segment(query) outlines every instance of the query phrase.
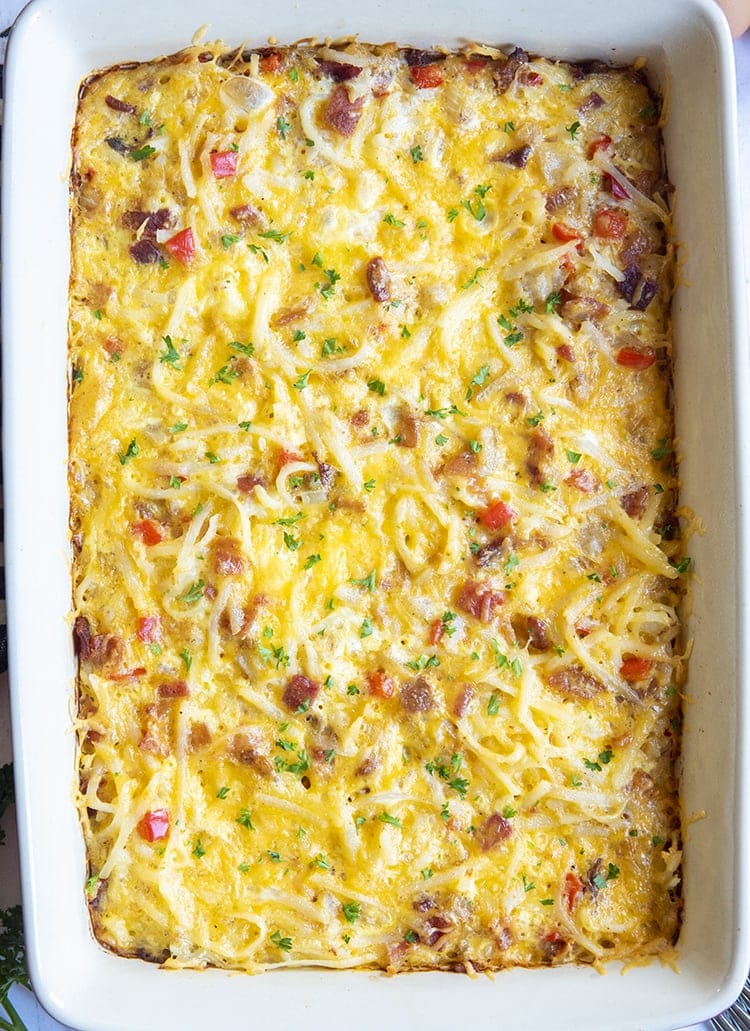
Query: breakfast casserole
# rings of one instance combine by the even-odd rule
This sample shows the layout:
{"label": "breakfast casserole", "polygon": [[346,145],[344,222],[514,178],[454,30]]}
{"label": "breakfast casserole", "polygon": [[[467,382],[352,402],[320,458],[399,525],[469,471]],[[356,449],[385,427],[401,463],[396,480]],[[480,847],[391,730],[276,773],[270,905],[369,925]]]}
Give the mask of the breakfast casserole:
{"label": "breakfast casserole", "polygon": [[642,68],[556,61],[487,46],[436,52],[344,41],[251,50],[202,43],[171,57],[97,71],[82,84],[72,147],[69,456],[78,750],[77,800],[88,854],[86,890],[94,933],[105,948],[175,966],[219,966],[250,971],[293,966],[477,970],[671,955],[680,924],[680,809],[676,778],[684,656],[678,612],[690,563],[681,542],[671,396],[670,309],[674,259],[659,107]]}

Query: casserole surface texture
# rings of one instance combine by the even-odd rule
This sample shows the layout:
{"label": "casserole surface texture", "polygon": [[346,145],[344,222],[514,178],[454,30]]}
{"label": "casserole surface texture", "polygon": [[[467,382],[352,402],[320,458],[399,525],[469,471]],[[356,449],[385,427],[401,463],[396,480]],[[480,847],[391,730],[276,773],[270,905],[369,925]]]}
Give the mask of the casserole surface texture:
{"label": "casserole surface texture", "polygon": [[679,737],[682,660],[676,611],[688,562],[680,549],[670,404],[672,255],[657,102],[640,70],[558,62],[483,48],[452,55],[356,45],[233,52],[218,44],[95,75],[83,87],[74,137],[70,358],[70,475],[79,689],[79,803],[89,858],[88,904],[98,940],[115,951],[188,966],[208,964],[253,970],[291,964],[468,970],[645,956],[670,949],[679,928],[680,819],[674,772]]}

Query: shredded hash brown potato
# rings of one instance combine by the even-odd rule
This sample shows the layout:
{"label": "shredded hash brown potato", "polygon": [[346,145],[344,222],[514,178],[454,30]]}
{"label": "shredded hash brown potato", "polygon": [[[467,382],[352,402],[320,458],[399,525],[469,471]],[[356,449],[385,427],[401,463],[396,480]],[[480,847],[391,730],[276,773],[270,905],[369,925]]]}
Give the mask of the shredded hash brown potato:
{"label": "shredded hash brown potato", "polygon": [[674,258],[657,101],[641,70],[554,61],[484,48],[449,54],[349,43],[240,52],[203,44],[162,60],[107,69],[83,83],[73,143],[70,332],[70,479],[78,691],[78,802],[88,853],[87,895],[96,938],[109,949],[178,966],[214,965],[254,972],[278,966],[472,970],[671,955],[680,921],[680,815],[675,775],[683,668],[677,611],[689,565],[680,541],[671,401],[670,304]]}

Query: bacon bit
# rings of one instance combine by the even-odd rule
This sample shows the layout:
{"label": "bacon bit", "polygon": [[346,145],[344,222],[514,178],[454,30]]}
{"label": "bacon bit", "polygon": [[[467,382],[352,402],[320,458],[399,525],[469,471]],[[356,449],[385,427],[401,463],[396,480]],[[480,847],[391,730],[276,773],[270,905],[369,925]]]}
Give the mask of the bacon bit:
{"label": "bacon bit", "polygon": [[441,67],[437,64],[426,64],[428,65],[412,66],[410,69],[411,78],[415,86],[419,89],[429,89],[438,87],[443,83],[444,79],[443,73]]}
{"label": "bacon bit", "polygon": [[568,242],[574,240],[583,241],[584,237],[580,231],[565,223],[560,222],[552,223],[552,233],[555,238],[562,242]]}
{"label": "bacon bit", "polygon": [[367,776],[376,770],[380,764],[380,760],[375,754],[371,753],[364,760],[355,770],[355,774],[359,776]]}
{"label": "bacon bit", "polygon": [[569,344],[563,344],[556,347],[556,354],[562,359],[568,362],[575,362],[575,355],[572,348]]}
{"label": "bacon bit", "polygon": [[113,681],[120,681],[136,679],[146,675],[147,671],[145,667],[135,667],[130,669],[116,672],[112,672],[107,675],[107,678]]}
{"label": "bacon bit", "polygon": [[587,149],[587,156],[590,161],[593,158],[597,151],[608,149],[612,142],[612,139],[609,135],[603,134],[597,137],[590,142]]}
{"label": "bacon bit", "polygon": [[489,815],[476,832],[476,838],[482,851],[489,851],[510,837],[513,829],[511,824],[499,811]]}
{"label": "bacon bit", "polygon": [[118,663],[122,660],[124,653],[124,646],[122,641],[117,635],[109,634],[102,634],[92,635],[89,620],[83,616],[77,616],[73,626],[74,650],[76,655],[83,661],[89,660],[91,665],[97,668]]}
{"label": "bacon bit", "polygon": [[625,655],[619,671],[623,679],[630,683],[634,683],[646,679],[653,669],[653,660],[632,655]]}
{"label": "bacon bit", "polygon": [[82,616],[77,616],[74,622],[73,629],[74,652],[80,659],[85,660],[89,658],[91,653],[91,644],[92,638],[90,628],[90,624],[87,618]]}
{"label": "bacon bit", "polygon": [[499,161],[520,169],[525,168],[533,149],[528,145],[524,145],[508,151],[492,159],[494,161]]}
{"label": "bacon bit", "polygon": [[431,947],[440,944],[441,940],[446,937],[446,932],[449,932],[455,925],[449,918],[439,915],[435,915],[430,917],[425,921],[424,928],[425,929],[424,940],[425,944]]}
{"label": "bacon bit", "polygon": [[188,737],[188,750],[192,753],[196,752],[210,744],[212,738],[211,733],[207,725],[203,722],[193,722]]}
{"label": "bacon bit", "polygon": [[566,282],[576,275],[576,268],[569,253],[565,253],[561,259],[559,265],[560,270],[564,273],[565,281]]}
{"label": "bacon bit", "polygon": [[604,685],[595,677],[588,673],[581,666],[567,666],[551,674],[547,679],[548,685],[559,693],[567,697],[571,697],[581,700],[588,700],[604,690]]}
{"label": "bacon bit", "polygon": [[517,516],[516,512],[504,501],[498,500],[479,513],[479,520],[482,524],[490,529],[499,529],[504,526],[509,525]]}
{"label": "bacon bit", "polygon": [[168,810],[164,808],[146,812],[137,825],[138,832],[145,841],[153,843],[158,840],[162,840],[168,836],[170,825],[170,819]]}
{"label": "bacon bit", "polygon": [[282,695],[282,701],[293,713],[302,707],[307,708],[320,691],[320,685],[303,674],[296,674],[288,680]]}
{"label": "bacon bit", "polygon": [[234,735],[227,745],[227,751],[231,759],[238,763],[252,767],[263,776],[270,776],[273,772],[273,767],[270,761],[261,751],[262,742],[259,736],[253,740],[248,733],[239,733]]}
{"label": "bacon bit", "polygon": [[549,214],[568,204],[573,198],[575,194],[574,188],[570,186],[561,186],[549,192],[546,197],[545,208]]}
{"label": "bacon bit", "polygon": [[490,623],[495,615],[495,610],[504,604],[504,594],[500,591],[494,589],[488,585],[483,585],[473,581],[467,581],[460,589],[456,599],[456,607],[484,623]]}
{"label": "bacon bit", "polygon": [[282,309],[273,316],[271,320],[271,324],[272,328],[277,329],[299,320],[308,314],[314,305],[314,300],[311,296],[303,299],[293,307]]}
{"label": "bacon bit", "polygon": [[123,227],[137,233],[139,239],[155,240],[157,231],[167,229],[172,225],[173,217],[169,208],[162,208],[152,212],[141,210],[129,210],[123,213],[121,220]]}
{"label": "bacon bit", "polygon": [[435,898],[431,895],[426,893],[422,893],[413,900],[412,905],[412,909],[417,912],[424,913],[436,908],[437,904]]}
{"label": "bacon bit", "polygon": [[571,913],[583,896],[584,888],[584,884],[574,872],[568,871],[565,876],[563,892],[563,896],[568,912]]}
{"label": "bacon bit", "polygon": [[628,223],[628,218],[626,213],[618,209],[605,207],[596,212],[593,219],[593,230],[596,237],[607,239],[622,239],[626,234]]}
{"label": "bacon bit", "polygon": [[415,680],[409,682],[401,689],[399,700],[402,708],[409,713],[426,712],[434,708],[435,703],[430,683],[423,677],[419,677]]}
{"label": "bacon bit", "polygon": [[125,346],[115,337],[105,339],[103,346],[106,352],[113,358],[119,359],[122,355]]}
{"label": "bacon bit", "polygon": [[634,310],[645,311],[648,306],[658,292],[658,283],[649,277],[643,280],[638,298],[632,301],[632,306]]}
{"label": "bacon bit", "polygon": [[386,942],[386,948],[389,964],[388,970],[392,968],[396,969],[400,968],[403,958],[410,948],[410,944],[403,939],[399,939],[397,942]]}
{"label": "bacon bit", "polygon": [[480,547],[476,552],[474,556],[476,564],[479,568],[485,568],[498,559],[504,550],[506,535],[502,535],[491,540]]}
{"label": "bacon bit", "polygon": [[545,962],[551,963],[553,960],[568,948],[568,944],[556,928],[544,936],[541,943],[542,952]]}
{"label": "bacon bit", "polygon": [[474,690],[471,685],[465,684],[458,693],[455,698],[452,707],[452,711],[455,716],[460,718],[466,715],[474,696]]}
{"label": "bacon bit", "polygon": [[653,349],[649,347],[640,349],[632,347],[623,347],[618,353],[616,359],[617,363],[622,366],[637,371],[643,371],[653,365],[656,359],[655,353]]}
{"label": "bacon bit", "polygon": [[584,638],[588,636],[596,626],[596,624],[588,620],[585,622],[580,622],[575,625],[575,632],[579,638]]}
{"label": "bacon bit", "polygon": [[338,82],[346,81],[355,78],[361,73],[362,69],[356,65],[335,61],[316,58],[316,61],[322,72]]}
{"label": "bacon bit", "polygon": [[465,64],[465,69],[472,74],[476,74],[481,72],[488,66],[489,62],[487,59],[479,57],[471,57],[466,59]]}
{"label": "bacon bit", "polygon": [[265,224],[266,220],[262,212],[251,204],[244,204],[230,209],[229,214],[232,218],[241,223],[254,225],[261,224]]}
{"label": "bacon bit", "polygon": [[511,929],[504,922],[498,921],[492,926],[492,931],[497,947],[499,951],[506,951],[513,942],[513,937]]}
{"label": "bacon bit", "polygon": [[199,54],[197,58],[199,63],[210,63],[213,59],[213,54],[209,51],[204,51]]}
{"label": "bacon bit", "polygon": [[628,199],[630,196],[629,192],[622,186],[618,180],[614,178],[611,174],[607,172],[603,176],[605,184],[614,198],[617,199]]}
{"label": "bacon bit", "polygon": [[523,393],[519,391],[509,391],[505,393],[504,398],[507,402],[521,408],[526,408],[527,400]]}
{"label": "bacon bit", "polygon": [[388,270],[382,257],[376,256],[369,260],[366,269],[366,275],[368,286],[374,300],[380,302],[388,302],[391,298],[391,278]]}
{"label": "bacon bit", "polygon": [[632,779],[628,787],[628,792],[647,797],[652,794],[655,788],[655,783],[653,777],[641,768],[637,768],[634,772]]}
{"label": "bacon bit", "polygon": [[399,444],[404,447],[412,448],[417,447],[419,440],[419,422],[417,418],[409,409],[404,407],[399,411],[396,426],[396,434],[399,438]]}
{"label": "bacon bit", "polygon": [[251,493],[256,486],[265,486],[265,481],[264,477],[253,474],[244,474],[236,478],[237,488],[241,493]]}
{"label": "bacon bit", "polygon": [[598,857],[592,864],[586,874],[586,883],[593,897],[596,898],[599,892],[599,886],[597,883],[597,878],[603,866],[603,861],[602,857]]}
{"label": "bacon bit", "polygon": [[105,98],[105,104],[113,110],[124,113],[132,114],[136,114],[136,109],[134,106],[111,95],[107,95]]}
{"label": "bacon bit", "polygon": [[533,86],[539,86],[544,82],[543,77],[537,72],[525,69],[520,72],[518,77],[518,81],[526,85]]}
{"label": "bacon bit", "polygon": [[350,421],[353,426],[360,427],[368,425],[370,420],[370,415],[368,411],[364,409],[362,409],[352,414]]}
{"label": "bacon bit", "polygon": [[236,175],[239,156],[237,152],[232,150],[216,151],[210,153],[210,163],[213,174],[216,179],[222,179]]}
{"label": "bacon bit", "polygon": [[161,639],[161,625],[159,616],[146,616],[138,618],[137,627],[137,637],[144,643],[150,644],[157,642]]}
{"label": "bacon bit", "polygon": [[338,470],[333,466],[325,462],[320,459],[317,452],[313,451],[313,457],[318,468],[318,475],[320,480],[320,484],[325,490],[329,490],[333,485],[338,474]]}
{"label": "bacon bit", "polygon": [[174,681],[166,682],[159,685],[157,691],[160,698],[181,698],[189,696],[189,688],[186,681],[180,679]]}
{"label": "bacon bit", "polygon": [[619,252],[619,258],[623,266],[627,266],[634,262],[641,255],[650,251],[654,248],[654,241],[644,232],[640,228],[636,228],[625,237]]}
{"label": "bacon bit", "polygon": [[594,494],[598,489],[600,484],[598,479],[589,469],[576,469],[567,476],[564,481],[567,484],[586,494]]}
{"label": "bacon bit", "polygon": [[513,82],[518,71],[522,65],[528,62],[528,54],[517,46],[507,57],[504,63],[498,66],[493,69],[493,79],[497,93],[502,94],[506,92]]}
{"label": "bacon bit", "polygon": [[218,538],[213,545],[213,566],[215,574],[225,576],[235,576],[244,572],[245,566],[245,561],[241,551],[240,542],[234,538]]}
{"label": "bacon bit", "polygon": [[158,263],[161,259],[161,253],[155,243],[148,239],[142,239],[129,247],[129,252],[134,261],[139,264],[153,264]]}
{"label": "bacon bit", "polygon": [[164,757],[170,754],[171,748],[171,730],[169,720],[170,707],[163,708],[159,705],[145,707],[145,726],[142,730],[142,735],[139,744],[140,749],[151,754]]}
{"label": "bacon bit", "polygon": [[162,525],[151,519],[144,519],[136,523],[131,526],[131,534],[140,536],[144,543],[149,546],[155,545],[161,542],[164,538],[164,529]]}
{"label": "bacon bit", "polygon": [[[597,109],[602,106],[605,102],[601,96],[593,90],[581,103],[578,108],[579,113],[584,114],[590,110]],[[589,158],[592,156],[590,153]]]}
{"label": "bacon bit", "polygon": [[274,74],[279,72],[283,65],[283,57],[281,53],[277,51],[271,51],[260,57],[259,66],[261,71],[267,74]]}
{"label": "bacon bit", "polygon": [[527,644],[535,651],[542,652],[550,650],[552,645],[549,635],[549,624],[542,618],[532,615],[525,615],[518,613],[510,620],[516,636],[522,644]]}
{"label": "bacon bit", "polygon": [[382,670],[368,672],[366,675],[369,693],[374,696],[386,699],[391,698],[394,694],[396,685],[394,679],[388,674]]}
{"label": "bacon bit", "polygon": [[442,474],[449,476],[465,477],[471,475],[475,470],[477,462],[477,457],[473,452],[466,450],[449,457],[440,470]]}
{"label": "bacon bit", "polygon": [[428,635],[428,643],[434,646],[438,645],[444,634],[445,628],[442,619],[436,619],[431,623]]}
{"label": "bacon bit", "polygon": [[577,297],[571,297],[563,303],[560,312],[563,318],[574,324],[579,326],[586,320],[596,322],[602,319],[608,314],[610,309],[608,305],[592,297]]}
{"label": "bacon bit", "polygon": [[195,256],[196,250],[195,240],[192,228],[187,227],[165,241],[164,246],[175,259],[184,265],[189,265]]}
{"label": "bacon bit", "polygon": [[651,492],[649,485],[643,485],[633,491],[626,494],[620,500],[621,506],[628,516],[635,519],[639,518],[644,514]]}
{"label": "bacon bit", "polygon": [[536,427],[531,434],[527,449],[526,470],[533,485],[540,486],[546,478],[546,469],[549,459],[554,452],[554,445],[552,439],[543,427]]}
{"label": "bacon bit", "polygon": [[636,262],[632,262],[623,269],[623,280],[615,283],[615,288],[620,295],[629,302],[632,302],[636,287],[641,279],[641,272],[639,267]]}
{"label": "bacon bit", "polygon": [[364,97],[359,97],[354,102],[350,100],[348,92],[343,85],[339,85],[333,92],[327,104],[323,114],[323,120],[326,125],[343,136],[348,137],[354,133],[360,119],[364,103]]}

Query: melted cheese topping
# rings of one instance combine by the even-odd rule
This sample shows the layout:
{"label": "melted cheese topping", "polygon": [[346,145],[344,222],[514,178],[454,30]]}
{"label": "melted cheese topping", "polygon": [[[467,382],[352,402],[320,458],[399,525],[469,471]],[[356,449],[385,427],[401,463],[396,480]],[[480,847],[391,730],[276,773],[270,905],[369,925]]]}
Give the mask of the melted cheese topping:
{"label": "melted cheese topping", "polygon": [[87,889],[95,933],[107,948],[182,965],[212,964],[253,971],[279,965],[478,969],[649,956],[672,945],[679,923],[679,815],[673,765],[678,738],[680,551],[671,415],[669,310],[672,257],[656,103],[639,71],[563,64],[480,48],[471,55],[433,55],[356,45],[226,55],[219,44],[95,75],[83,88],[74,141],[71,308],[70,472],[76,644],[79,656],[79,805],[90,865]]}

